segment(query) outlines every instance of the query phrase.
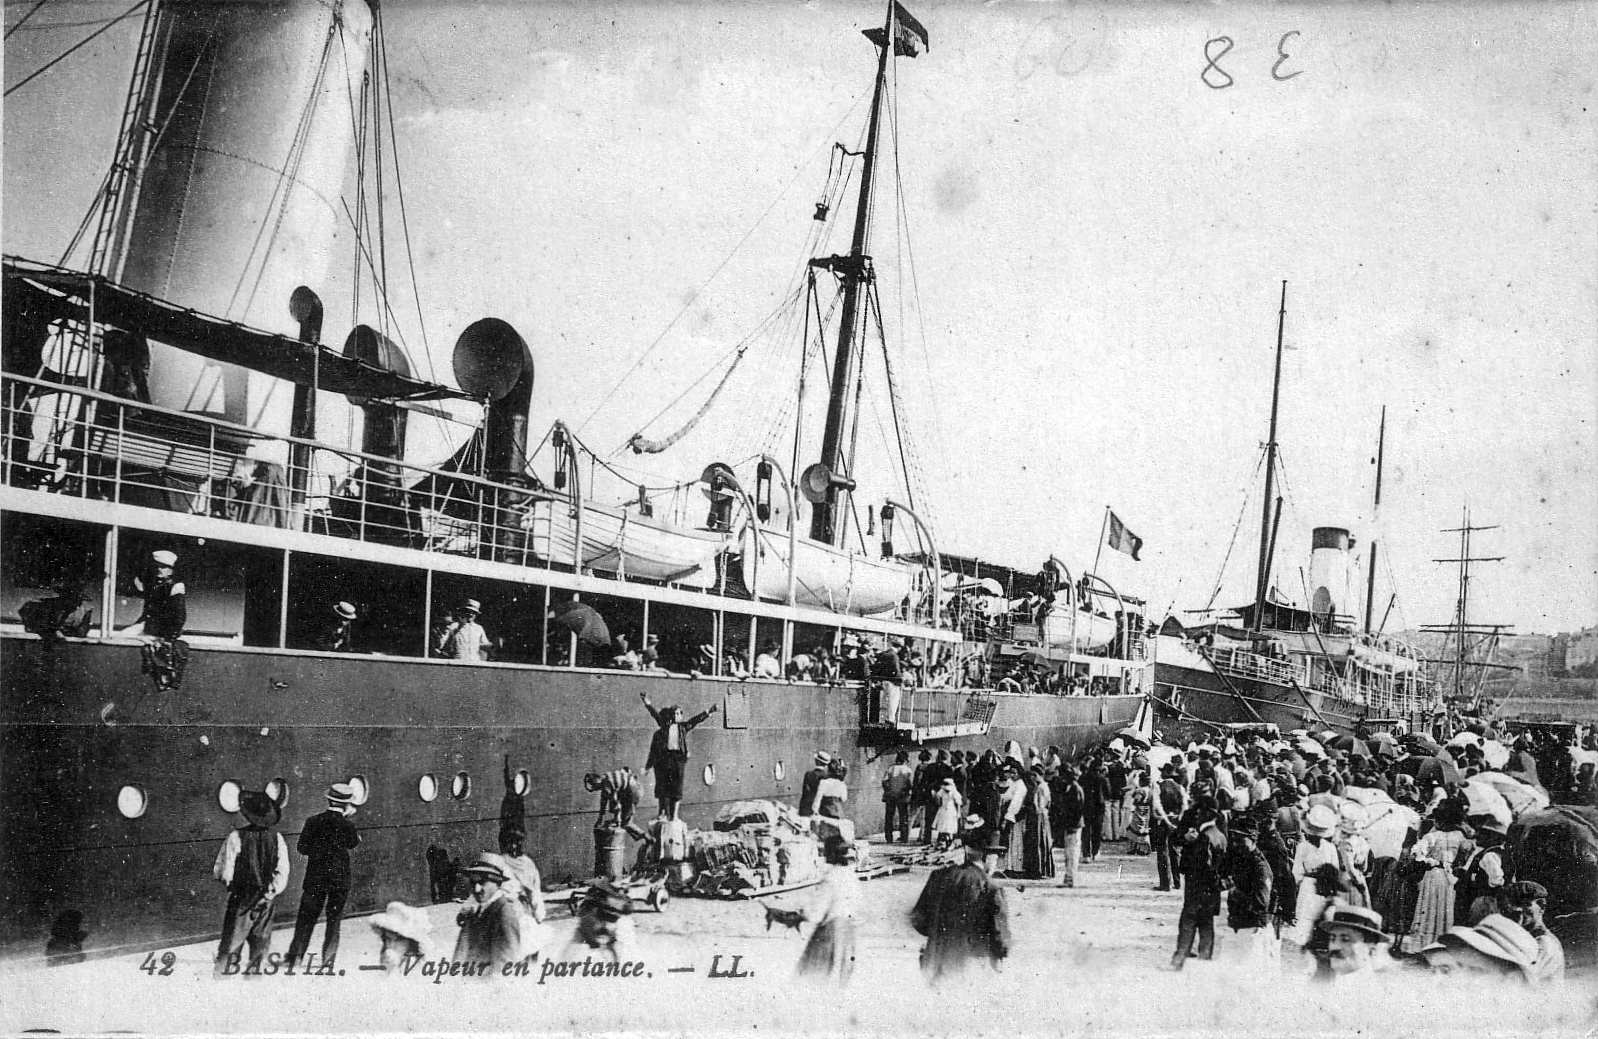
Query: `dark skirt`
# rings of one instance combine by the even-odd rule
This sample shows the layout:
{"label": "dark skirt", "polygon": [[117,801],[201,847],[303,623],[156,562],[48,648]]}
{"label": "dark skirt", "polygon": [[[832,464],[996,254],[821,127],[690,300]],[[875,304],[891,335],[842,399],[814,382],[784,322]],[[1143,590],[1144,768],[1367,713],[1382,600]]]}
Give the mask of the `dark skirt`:
{"label": "dark skirt", "polygon": [[799,962],[798,971],[800,975],[822,977],[836,974],[840,983],[846,983],[852,974],[855,956],[855,924],[852,920],[827,918],[814,929]]}
{"label": "dark skirt", "polygon": [[1025,819],[1022,826],[1023,852],[1022,872],[1029,878],[1050,878],[1057,875],[1052,851],[1054,846],[1049,821],[1034,812]]}
{"label": "dark skirt", "polygon": [[666,800],[680,800],[683,792],[684,760],[672,754],[667,754],[664,759],[655,763],[655,786],[654,790],[657,801]]}

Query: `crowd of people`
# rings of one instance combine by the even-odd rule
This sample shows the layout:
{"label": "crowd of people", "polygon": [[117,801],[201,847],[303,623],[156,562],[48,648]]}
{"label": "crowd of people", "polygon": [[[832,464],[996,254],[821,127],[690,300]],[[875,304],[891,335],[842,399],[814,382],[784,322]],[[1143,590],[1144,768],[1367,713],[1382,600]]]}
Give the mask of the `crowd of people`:
{"label": "crowd of people", "polygon": [[[1544,919],[1549,892],[1522,872],[1506,843],[1513,816],[1550,803],[1537,764],[1538,740],[1526,737],[1507,747],[1482,732],[1464,731],[1444,747],[1425,737],[1317,740],[1304,733],[1194,746],[1135,776],[1130,830],[1141,833],[1147,812],[1147,849],[1155,859],[1159,890],[1182,889],[1183,905],[1172,967],[1181,970],[1189,957],[1210,958],[1217,955],[1327,977],[1406,965],[1517,977],[1534,984],[1558,979],[1565,969],[1561,946]],[[1215,921],[1224,906],[1227,926],[1218,942]]]}

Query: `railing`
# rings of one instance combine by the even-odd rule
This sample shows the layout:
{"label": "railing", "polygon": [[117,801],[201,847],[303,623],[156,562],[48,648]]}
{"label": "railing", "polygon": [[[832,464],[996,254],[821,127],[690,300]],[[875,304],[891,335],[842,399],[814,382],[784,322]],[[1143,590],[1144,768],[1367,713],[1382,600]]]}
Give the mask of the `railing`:
{"label": "railing", "polygon": [[888,698],[885,692],[880,693],[877,713],[867,720],[879,724],[925,731],[951,730],[956,727],[969,728],[980,726],[984,731],[991,722],[997,702],[977,690],[929,689],[905,687],[901,692],[897,715],[888,717]]}
{"label": "railing", "polygon": [[[0,378],[0,483],[69,496],[142,506],[458,556],[571,572],[589,531],[618,524],[623,509],[589,506],[578,496],[531,481],[519,486],[333,446],[306,438],[268,434],[224,420],[8,373]],[[737,592],[703,571],[687,584],[708,592]],[[650,536],[648,526],[627,515],[622,537]],[[623,550],[617,574],[606,568],[600,574],[624,581],[648,577],[629,573]],[[898,619],[924,623],[931,618],[908,611]]]}
{"label": "railing", "polygon": [[1302,669],[1294,666],[1291,662],[1265,656],[1245,650],[1228,648],[1210,650],[1210,655],[1216,667],[1224,671],[1229,675],[1270,682],[1279,685],[1289,685],[1296,681],[1303,683],[1305,676]]}

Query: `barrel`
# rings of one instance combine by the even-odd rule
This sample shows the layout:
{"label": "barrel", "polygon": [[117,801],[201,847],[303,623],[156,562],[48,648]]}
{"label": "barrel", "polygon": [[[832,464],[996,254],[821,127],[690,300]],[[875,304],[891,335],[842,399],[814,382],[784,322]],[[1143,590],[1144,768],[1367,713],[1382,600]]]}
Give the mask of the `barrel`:
{"label": "barrel", "polygon": [[609,823],[594,826],[595,865],[594,871],[597,878],[616,879],[625,873],[626,831],[619,826]]}

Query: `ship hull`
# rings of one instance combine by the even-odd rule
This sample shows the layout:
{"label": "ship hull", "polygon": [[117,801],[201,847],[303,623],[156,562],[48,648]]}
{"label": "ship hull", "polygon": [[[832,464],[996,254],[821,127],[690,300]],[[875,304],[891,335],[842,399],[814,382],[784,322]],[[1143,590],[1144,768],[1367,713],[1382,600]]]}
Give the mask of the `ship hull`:
{"label": "ship hull", "polygon": [[[221,839],[238,820],[219,806],[218,789],[228,781],[255,790],[278,778],[290,787],[281,829],[291,846],[305,819],[323,808],[322,791],[330,783],[363,776],[371,795],[354,818],[364,839],[355,854],[351,912],[375,909],[392,900],[430,902],[429,847],[438,846],[458,860],[497,845],[507,773],[527,772],[527,847],[550,881],[592,875],[595,798],[583,788],[583,773],[630,765],[640,773],[653,727],[639,694],[695,712],[715,704],[722,712],[692,732],[682,814],[690,826],[707,826],[719,805],[748,797],[795,801],[816,749],[838,752],[849,765],[850,814],[865,833],[880,825],[879,780],[891,757],[859,743],[861,699],[857,688],[645,674],[231,648],[195,648],[182,690],[154,692],[133,643],[72,640],[49,647],[29,637],[0,638],[5,680],[0,700],[0,794],[8,808],[0,823],[0,953],[40,955],[52,920],[65,909],[83,912],[89,952],[198,940],[216,932],[225,898],[210,873]],[[999,696],[990,732],[937,745],[983,749],[1013,739],[1025,746],[1058,745],[1069,754],[1100,741],[1132,721],[1142,697]],[[123,786],[139,787],[148,799],[144,815],[129,820],[117,808]],[[297,903],[304,859],[294,855],[295,875],[279,903],[281,920]],[[643,819],[653,818],[652,776],[644,776]],[[437,798],[424,802],[418,788],[429,774],[438,782]],[[453,797],[454,778],[470,777],[468,796]]]}
{"label": "ship hull", "polygon": [[1300,728],[1316,733],[1329,730],[1350,736],[1366,710],[1357,704],[1316,691],[1305,691],[1263,680],[1237,676],[1224,679],[1213,670],[1157,661],[1154,672],[1156,728],[1168,738],[1187,740],[1213,738],[1216,725],[1270,722],[1285,732]]}

